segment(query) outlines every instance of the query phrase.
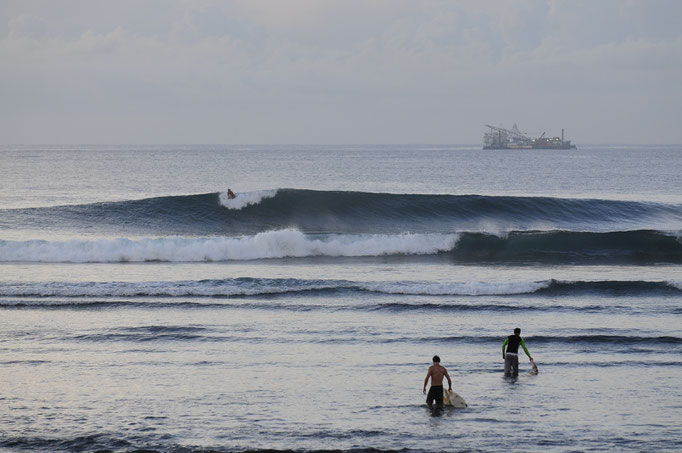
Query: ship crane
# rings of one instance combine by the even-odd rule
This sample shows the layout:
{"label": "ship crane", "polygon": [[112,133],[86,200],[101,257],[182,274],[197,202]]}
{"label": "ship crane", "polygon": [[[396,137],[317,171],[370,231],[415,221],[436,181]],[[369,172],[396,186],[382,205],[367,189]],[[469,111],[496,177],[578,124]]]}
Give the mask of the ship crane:
{"label": "ship crane", "polygon": [[516,124],[514,124],[511,130],[498,127],[487,125],[485,126],[489,128],[491,133],[496,133],[499,135],[505,135],[514,137],[521,140],[531,140],[530,138],[521,132],[519,130]]}
{"label": "ship crane", "polygon": [[519,129],[515,123],[511,129],[506,129],[489,125],[485,125],[488,129],[484,136],[484,149],[574,149],[577,147],[571,144],[571,140],[564,140],[563,129],[561,137],[547,138],[545,132],[538,138],[534,139],[523,133]]}

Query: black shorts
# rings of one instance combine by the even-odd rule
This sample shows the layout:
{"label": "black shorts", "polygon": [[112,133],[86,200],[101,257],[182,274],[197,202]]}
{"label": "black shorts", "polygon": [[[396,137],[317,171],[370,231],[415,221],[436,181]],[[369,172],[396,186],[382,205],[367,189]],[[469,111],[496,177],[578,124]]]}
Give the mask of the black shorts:
{"label": "black shorts", "polygon": [[442,384],[437,386],[431,386],[428,393],[426,402],[430,407],[435,399],[437,406],[443,407],[443,388]]}

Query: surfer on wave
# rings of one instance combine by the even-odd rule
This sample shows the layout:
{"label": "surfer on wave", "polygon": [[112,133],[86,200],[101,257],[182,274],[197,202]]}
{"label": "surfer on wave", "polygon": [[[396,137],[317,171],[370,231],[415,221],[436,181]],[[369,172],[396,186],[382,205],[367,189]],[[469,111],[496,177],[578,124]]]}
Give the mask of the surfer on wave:
{"label": "surfer on wave", "polygon": [[236,196],[233,191],[229,188],[228,187],[227,194],[227,198],[230,199],[235,199],[236,197]]}

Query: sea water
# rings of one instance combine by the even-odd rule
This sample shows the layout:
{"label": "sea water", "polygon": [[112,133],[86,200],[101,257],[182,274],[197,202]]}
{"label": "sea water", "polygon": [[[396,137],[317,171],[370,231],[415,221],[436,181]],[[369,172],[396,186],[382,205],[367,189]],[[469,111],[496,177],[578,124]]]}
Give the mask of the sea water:
{"label": "sea water", "polygon": [[[581,146],[576,150],[528,150],[484,151],[475,146],[5,146],[0,148],[0,449],[6,451],[397,451],[677,451],[682,441],[682,146]],[[467,408],[431,412],[425,405],[422,384],[432,355],[439,354]],[[502,341],[518,326],[540,371],[533,376],[522,352],[518,379],[503,376]],[[238,194],[233,201],[225,197],[228,186]]]}

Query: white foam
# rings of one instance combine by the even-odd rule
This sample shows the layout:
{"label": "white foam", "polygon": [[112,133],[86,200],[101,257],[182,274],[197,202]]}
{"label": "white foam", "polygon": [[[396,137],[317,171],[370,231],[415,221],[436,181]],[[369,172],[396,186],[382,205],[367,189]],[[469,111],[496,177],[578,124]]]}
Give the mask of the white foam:
{"label": "white foam", "polygon": [[260,233],[255,235],[236,238],[195,238],[175,237],[133,240],[124,238],[112,239],[56,241],[30,240],[26,241],[0,241],[0,262],[138,262],[153,261],[186,262],[248,260],[275,258],[320,256],[351,257],[393,255],[428,255],[453,249],[459,237],[454,234],[345,235],[326,236],[316,239],[292,228]]}
{"label": "white foam", "polygon": [[220,192],[219,194],[220,204],[228,209],[239,210],[247,206],[259,204],[264,199],[276,197],[277,190],[265,190],[263,191],[237,193],[235,199],[227,199],[227,192]]}

